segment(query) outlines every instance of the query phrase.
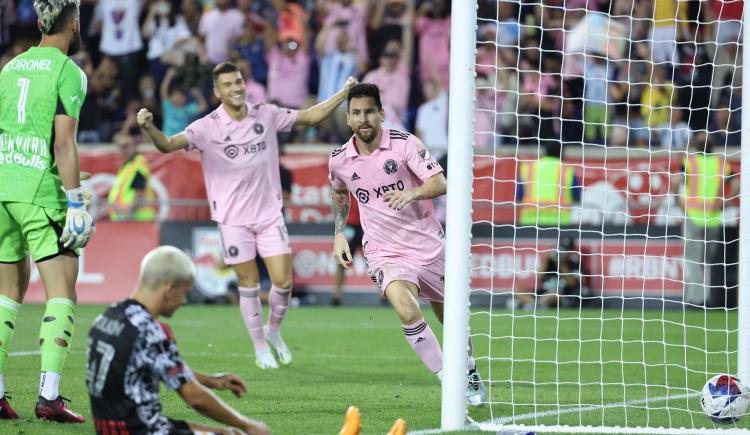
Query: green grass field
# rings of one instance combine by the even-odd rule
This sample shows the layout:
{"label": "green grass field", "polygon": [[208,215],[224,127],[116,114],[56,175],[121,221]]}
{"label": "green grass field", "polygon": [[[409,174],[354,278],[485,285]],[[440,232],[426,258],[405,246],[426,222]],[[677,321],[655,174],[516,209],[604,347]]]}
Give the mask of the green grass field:
{"label": "green grass field", "polygon": [[[577,320],[578,312],[538,311],[536,319],[523,312],[512,316],[507,310],[485,311],[478,309],[472,319],[476,355],[486,355],[490,347],[493,360],[480,359],[480,370],[487,383],[491,405],[471,410],[471,417],[479,422],[516,416],[516,423],[693,427],[712,426],[700,412],[697,396],[670,400],[667,412],[665,395],[685,395],[686,387],[700,390],[708,374],[734,369],[728,349],[736,349],[736,336],[722,331],[736,329],[736,313],[668,312],[662,322],[660,312],[625,312],[622,320],[620,311],[583,311],[583,320]],[[440,421],[440,389],[435,377],[424,368],[404,339],[397,317],[390,308],[301,308],[290,311],[283,333],[294,354],[294,365],[274,371],[261,371],[255,367],[250,342],[236,306],[191,306],[182,308],[170,322],[185,360],[193,367],[205,372],[232,371],[246,379],[250,393],[241,400],[223,392],[219,395],[243,413],[267,422],[275,434],[337,434],[346,408],[355,403],[362,410],[365,434],[385,433],[396,418],[405,418],[411,430],[437,428]],[[39,358],[37,351],[39,321],[44,307],[30,305],[22,307],[5,378],[13,405],[23,418],[18,422],[0,422],[1,434],[57,434],[90,433],[93,426],[83,428],[39,422],[32,415],[37,393]],[[64,372],[61,393],[72,399],[72,408],[91,418],[84,382],[86,333],[94,317],[104,309],[100,306],[80,306],[75,343]],[[161,389],[165,412],[173,418],[207,421],[185,406],[175,393]],[[603,409],[580,410],[580,404],[613,404],[636,401]],[[433,329],[441,336],[442,330],[428,313]],[[713,352],[708,363],[702,348]],[[739,427],[750,427],[750,418],[741,422]],[[647,404],[637,400],[658,398]]]}

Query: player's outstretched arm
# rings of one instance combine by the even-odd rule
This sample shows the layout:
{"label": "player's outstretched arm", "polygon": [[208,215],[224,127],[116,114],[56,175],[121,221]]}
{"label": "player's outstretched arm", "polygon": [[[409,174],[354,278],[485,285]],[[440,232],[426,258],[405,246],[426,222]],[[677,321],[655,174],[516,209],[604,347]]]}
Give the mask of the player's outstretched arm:
{"label": "player's outstretched arm", "polygon": [[180,133],[168,138],[163,132],[154,125],[153,120],[153,114],[146,109],[141,109],[137,114],[137,123],[146,133],[159,151],[166,153],[172,152],[178,150],[187,148],[188,144],[188,139],[184,134]]}
{"label": "player's outstretched arm", "polygon": [[346,221],[350,210],[350,196],[348,190],[338,190],[332,189],[332,205],[335,223],[335,233],[333,254],[339,264],[347,270],[352,262],[352,257],[349,246],[344,233],[346,225]]}
{"label": "player's outstretched arm", "polygon": [[326,100],[319,103],[307,109],[300,111],[294,126],[301,125],[305,126],[316,125],[320,123],[328,117],[346,98],[348,92],[351,87],[359,82],[353,77],[349,77],[346,82],[343,88]]}
{"label": "player's outstretched arm", "polygon": [[251,419],[242,415],[222,401],[222,400],[196,380],[191,380],[180,387],[177,392],[187,404],[205,416],[221,423],[237,428],[250,435],[269,435],[270,431],[266,425],[262,422]]}
{"label": "player's outstretched arm", "polygon": [[193,369],[193,374],[200,384],[208,388],[215,390],[229,390],[237,397],[241,397],[246,393],[247,389],[243,380],[237,375],[230,373],[221,373],[210,375],[206,375]]}
{"label": "player's outstretched arm", "polygon": [[414,188],[401,191],[389,191],[383,196],[390,208],[397,210],[401,210],[407,205],[415,201],[420,200],[432,199],[445,194],[447,190],[447,180],[442,172],[432,176],[420,186]]}

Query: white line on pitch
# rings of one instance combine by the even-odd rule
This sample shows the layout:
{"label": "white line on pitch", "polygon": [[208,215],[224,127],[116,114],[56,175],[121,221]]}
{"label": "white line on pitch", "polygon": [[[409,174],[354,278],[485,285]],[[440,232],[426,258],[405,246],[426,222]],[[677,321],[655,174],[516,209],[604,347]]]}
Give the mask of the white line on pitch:
{"label": "white line on pitch", "polygon": [[[538,418],[567,414],[592,411],[604,409],[638,405],[654,402],[669,400],[677,400],[696,396],[700,393],[687,393],[679,395],[642,399],[599,405],[591,405],[574,408],[558,410],[554,410],[532,413],[521,414],[497,419],[489,422],[480,422],[470,425],[465,429],[477,429],[483,431],[497,431],[497,426],[527,420],[535,420]],[[443,433],[443,431],[436,429],[409,432],[409,435],[426,435]]]}

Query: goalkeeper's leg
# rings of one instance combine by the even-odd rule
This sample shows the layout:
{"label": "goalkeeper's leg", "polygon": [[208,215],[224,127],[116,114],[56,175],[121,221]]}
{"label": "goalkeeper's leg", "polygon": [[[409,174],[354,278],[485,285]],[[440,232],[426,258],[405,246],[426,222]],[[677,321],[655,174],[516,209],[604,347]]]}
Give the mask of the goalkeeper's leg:
{"label": "goalkeeper's leg", "polygon": [[35,412],[39,418],[69,423],[83,423],[86,419],[67,408],[59,391],[59,383],[65,362],[73,342],[75,323],[75,309],[76,297],[75,288],[79,265],[77,253],[67,251],[50,258],[35,259],[46,291],[47,303],[40,330],[41,369],[40,390]]}
{"label": "goalkeeper's leg", "polygon": [[17,419],[18,415],[11,407],[5,394],[4,373],[5,364],[10,350],[12,338],[15,331],[16,319],[25,291],[28,287],[30,265],[27,257],[19,261],[0,263],[0,420],[9,419]]}

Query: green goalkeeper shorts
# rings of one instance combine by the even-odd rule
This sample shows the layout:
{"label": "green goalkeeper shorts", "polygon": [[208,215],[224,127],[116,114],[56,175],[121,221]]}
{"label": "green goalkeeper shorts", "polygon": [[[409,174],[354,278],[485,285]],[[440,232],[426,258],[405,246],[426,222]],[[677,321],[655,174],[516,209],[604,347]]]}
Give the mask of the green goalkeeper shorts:
{"label": "green goalkeeper shorts", "polygon": [[29,203],[7,202],[0,202],[0,262],[16,262],[26,258],[30,253],[35,262],[43,261],[58,255],[66,251],[77,253],[79,252],[64,248],[59,241],[66,221],[66,210],[46,208]]}

